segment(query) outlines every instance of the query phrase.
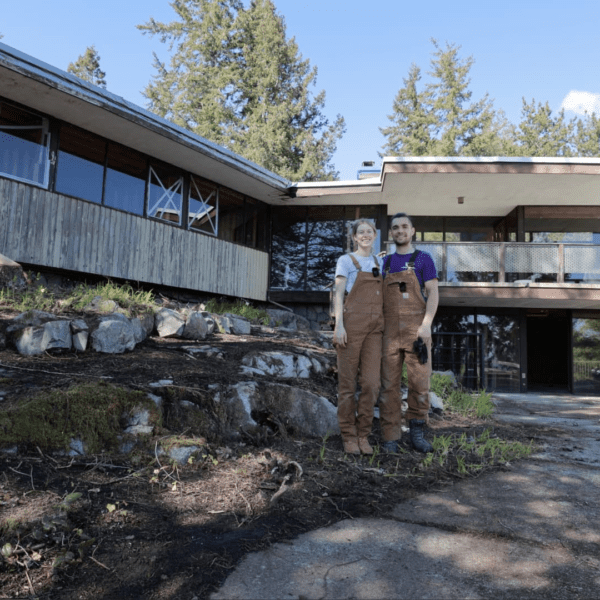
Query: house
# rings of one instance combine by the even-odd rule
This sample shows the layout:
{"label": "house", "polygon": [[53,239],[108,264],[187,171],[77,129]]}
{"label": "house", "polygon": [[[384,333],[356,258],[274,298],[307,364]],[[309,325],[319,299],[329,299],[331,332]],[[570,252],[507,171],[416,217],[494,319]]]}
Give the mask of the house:
{"label": "house", "polygon": [[542,386],[600,395],[600,159],[514,158],[384,158],[380,171],[356,181],[295,184],[102,89],[0,43],[0,253],[27,266],[91,274],[161,286],[288,305],[302,314],[325,321],[335,260],[347,247],[347,224],[359,216],[375,219],[382,249],[387,243],[390,216],[401,210],[413,216],[417,246],[433,255],[440,277],[440,307],[436,321],[434,368],[452,368],[466,386],[524,392]]}

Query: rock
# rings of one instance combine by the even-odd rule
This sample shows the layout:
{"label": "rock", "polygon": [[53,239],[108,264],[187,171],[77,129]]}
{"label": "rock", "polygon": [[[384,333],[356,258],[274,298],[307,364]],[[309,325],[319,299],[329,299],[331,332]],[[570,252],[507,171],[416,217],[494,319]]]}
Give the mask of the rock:
{"label": "rock", "polygon": [[0,253],[0,288],[6,288],[16,290],[21,290],[27,286],[27,279],[20,264],[19,264]]}
{"label": "rock", "polygon": [[275,326],[281,327],[291,331],[302,330],[308,331],[311,330],[311,325],[309,320],[298,314],[284,310],[272,309],[266,309],[266,311],[270,317],[269,325],[272,327]]}
{"label": "rock", "polygon": [[163,308],[155,314],[155,326],[159,336],[162,337],[174,337],[181,336],[185,327],[185,318],[175,311],[167,308]]}
{"label": "rock", "polygon": [[216,327],[216,324],[214,319],[212,315],[209,313],[205,311],[201,311],[200,313],[205,320],[206,323],[208,328],[207,335],[211,335],[213,334]]}
{"label": "rock", "polygon": [[221,405],[230,432],[233,437],[238,437],[243,430],[257,425],[256,419],[262,412],[272,415],[288,429],[299,435],[322,437],[328,432],[339,433],[337,410],[327,399],[300,388],[282,384],[271,383],[242,382],[228,387],[224,400],[217,394],[214,401]]}
{"label": "rock", "polygon": [[138,320],[139,319],[147,337],[153,333],[155,325],[155,317],[153,313],[145,313],[137,316]]}
{"label": "rock", "polygon": [[438,409],[442,411],[444,410],[444,407],[442,399],[434,392],[430,391],[429,395],[430,399],[430,405],[431,409]]}
{"label": "rock", "polygon": [[119,313],[115,313],[101,318],[97,329],[92,332],[92,343],[93,347],[96,351],[104,353],[119,354],[124,352],[133,350],[135,347],[135,339],[134,330],[128,318]]}
{"label": "rock", "polygon": [[149,386],[154,388],[158,388],[166,386],[169,386],[173,384],[173,380],[160,380],[160,381],[147,384],[149,385]]}
{"label": "rock", "polygon": [[200,450],[200,447],[196,446],[183,446],[179,447],[173,447],[168,450],[167,455],[173,460],[174,460],[180,464],[186,464],[192,456]]}
{"label": "rock", "polygon": [[228,318],[230,321],[230,325],[231,333],[235,335],[249,335],[251,332],[251,323],[246,319],[238,315],[231,314],[226,312],[223,316]]}
{"label": "rock", "polygon": [[104,313],[112,313],[116,312],[119,307],[118,303],[112,300],[104,299],[100,296],[93,297],[93,301],[85,307],[84,306],[84,310],[93,311]]}
{"label": "rock", "polygon": [[200,312],[195,311],[190,313],[187,318],[182,336],[186,339],[203,340],[208,336],[208,324]]}
{"label": "rock", "polygon": [[7,345],[7,342],[5,334],[0,332],[0,351],[6,349]]}
{"label": "rock", "polygon": [[22,355],[27,356],[31,356],[43,353],[44,351],[43,343],[44,333],[44,329],[41,325],[36,327],[26,327],[17,332],[14,338],[14,342],[18,352]]}
{"label": "rock", "polygon": [[231,328],[231,320],[223,315],[212,314],[212,316],[215,322],[217,327],[221,333],[230,334],[232,333]]}
{"label": "rock", "polygon": [[44,326],[44,333],[42,341],[43,350],[56,349],[71,349],[72,345],[72,338],[70,324],[71,323],[67,320],[48,321]]}
{"label": "rock", "polygon": [[194,346],[183,346],[181,349],[186,351],[189,354],[194,357],[198,354],[202,354],[209,358],[214,357],[222,359],[223,357],[222,351],[218,348],[212,347],[207,345],[198,347]]}
{"label": "rock", "polygon": [[244,366],[260,370],[262,374],[269,375],[281,378],[309,378],[312,373],[321,373],[325,370],[319,361],[310,358],[306,356],[289,352],[266,351],[253,351],[244,356],[241,362]]}
{"label": "rock", "polygon": [[130,320],[131,325],[133,329],[135,343],[137,344],[145,340],[147,335],[146,331],[141,322],[139,318],[135,317]]}
{"label": "rock", "polygon": [[73,348],[77,351],[82,352],[86,351],[89,335],[89,333],[85,331],[81,331],[71,336],[72,337]]}
{"label": "rock", "polygon": [[23,313],[12,319],[6,330],[7,335],[8,334],[15,332],[26,327],[34,327],[42,325],[49,321],[56,319],[55,315],[43,311],[31,310]]}

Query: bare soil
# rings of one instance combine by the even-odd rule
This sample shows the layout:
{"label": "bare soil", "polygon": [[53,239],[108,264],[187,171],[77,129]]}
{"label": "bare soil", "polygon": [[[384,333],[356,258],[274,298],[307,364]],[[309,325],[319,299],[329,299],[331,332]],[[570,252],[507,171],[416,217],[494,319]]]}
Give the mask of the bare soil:
{"label": "bare soil", "polygon": [[[0,454],[0,547],[10,543],[13,553],[0,558],[0,596],[7,598],[90,599],[204,599],[219,586],[244,555],[343,519],[384,516],[398,503],[421,492],[436,490],[465,476],[451,460],[442,468],[421,469],[423,457],[403,443],[400,455],[344,456],[339,435],[325,440],[303,438],[266,419],[263,436],[233,444],[215,434],[208,438],[203,459],[181,467],[164,464],[155,456],[100,455],[75,458],[58,457],[36,447],[20,454]],[[276,331],[243,337],[217,334],[205,342],[222,350],[224,358],[190,358],[181,348],[191,343],[150,338],[128,354],[113,356],[93,352],[24,358],[11,349],[0,351],[0,377],[8,377],[11,383],[0,387],[8,392],[0,404],[3,409],[37,392],[95,380],[107,380],[115,384],[150,391],[149,382],[170,378],[178,388],[208,392],[208,384],[235,382],[241,357],[249,351],[263,349],[297,350],[303,347],[327,353],[310,335],[283,334]],[[429,436],[464,431],[473,436],[489,427],[502,439],[528,442],[533,432],[449,413],[431,422]],[[321,378],[293,381],[335,401],[335,372]],[[372,442],[381,442],[376,422]],[[479,474],[503,466],[485,466]]]}

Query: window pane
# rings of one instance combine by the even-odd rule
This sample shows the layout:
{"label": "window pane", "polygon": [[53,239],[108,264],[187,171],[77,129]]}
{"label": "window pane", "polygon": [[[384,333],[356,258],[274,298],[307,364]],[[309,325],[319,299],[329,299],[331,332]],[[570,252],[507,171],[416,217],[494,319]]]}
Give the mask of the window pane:
{"label": "window pane", "polygon": [[43,185],[47,184],[48,163],[48,120],[36,115],[20,109],[4,102],[0,102],[0,173],[21,180]]}
{"label": "window pane", "polygon": [[105,140],[92,134],[64,124],[60,130],[60,136],[56,180],[56,191],[65,194],[85,199],[97,203],[101,203],[106,145]]}
{"label": "window pane", "polygon": [[109,143],[108,154],[108,167],[106,175],[105,196],[104,202],[106,206],[116,208],[139,215],[143,215],[144,200],[147,165],[147,161],[145,157],[135,151],[113,143]]}
{"label": "window pane", "polygon": [[244,208],[244,200],[242,195],[227,188],[219,188],[219,232],[218,237],[224,240],[241,243],[244,243],[244,224],[243,220]]}
{"label": "window pane", "polygon": [[519,323],[516,316],[506,315],[477,315],[479,333],[483,333],[483,342],[485,361],[485,373],[486,377],[485,388],[489,390],[516,392],[520,392],[520,368]]}
{"label": "window pane", "polygon": [[573,318],[573,384],[575,393],[600,395],[600,319],[585,319]]}
{"label": "window pane", "polygon": [[181,173],[169,166],[152,163],[150,167],[149,177],[148,206],[148,216],[168,221],[177,224],[181,224],[182,197],[183,177]]}
{"label": "window pane", "polygon": [[218,230],[217,214],[218,206],[218,189],[216,185],[194,175],[190,176],[189,203],[188,223],[190,229],[201,231],[217,236]]}
{"label": "window pane", "polygon": [[273,226],[271,272],[271,288],[286,290],[305,290],[306,280],[306,209],[302,207],[275,207],[273,211]]}
{"label": "window pane", "polygon": [[246,197],[245,204],[245,210],[244,214],[245,224],[245,245],[264,250],[268,250],[267,241],[268,214],[267,205],[262,202],[252,199]]}

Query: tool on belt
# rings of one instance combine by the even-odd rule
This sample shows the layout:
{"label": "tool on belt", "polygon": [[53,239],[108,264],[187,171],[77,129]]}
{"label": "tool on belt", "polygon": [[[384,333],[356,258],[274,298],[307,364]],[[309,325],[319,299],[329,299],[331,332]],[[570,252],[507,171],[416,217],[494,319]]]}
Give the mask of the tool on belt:
{"label": "tool on belt", "polygon": [[418,337],[416,341],[413,344],[413,352],[417,355],[418,359],[421,364],[426,364],[428,359],[428,352],[426,344],[423,341],[421,337]]}

